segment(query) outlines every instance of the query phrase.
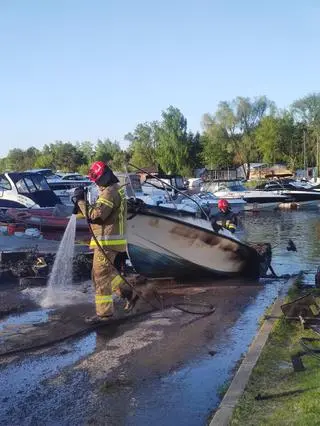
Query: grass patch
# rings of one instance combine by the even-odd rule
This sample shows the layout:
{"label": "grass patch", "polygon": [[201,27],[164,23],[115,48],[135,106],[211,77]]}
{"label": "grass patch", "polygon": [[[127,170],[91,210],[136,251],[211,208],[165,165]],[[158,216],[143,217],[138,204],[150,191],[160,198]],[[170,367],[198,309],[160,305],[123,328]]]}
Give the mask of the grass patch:
{"label": "grass patch", "polygon": [[[303,349],[298,341],[303,337],[319,337],[312,330],[303,330],[300,324],[296,322],[291,322],[282,318],[277,320],[259,359],[253,371],[246,389],[239,402],[234,412],[230,425],[244,425],[248,426],[267,425],[309,426],[320,424],[320,405],[318,401],[320,394],[320,361],[310,356],[305,356],[302,359],[306,370],[301,372],[294,372],[292,367],[291,355]],[[289,301],[302,295],[298,285],[290,291]],[[261,399],[255,399],[259,394]],[[315,296],[319,292],[315,290]]]}

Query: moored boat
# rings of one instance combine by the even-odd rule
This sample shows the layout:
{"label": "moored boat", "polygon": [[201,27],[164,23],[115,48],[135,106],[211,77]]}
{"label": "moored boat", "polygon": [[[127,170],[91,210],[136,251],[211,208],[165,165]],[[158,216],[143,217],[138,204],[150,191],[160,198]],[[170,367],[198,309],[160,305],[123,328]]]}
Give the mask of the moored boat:
{"label": "moored boat", "polygon": [[272,179],[265,183],[259,186],[259,190],[263,190],[266,194],[271,193],[276,193],[287,197],[291,199],[290,201],[294,203],[298,203],[299,206],[316,204],[320,204],[320,193],[313,188],[308,185],[302,183],[290,178],[282,178],[275,176],[268,176]]}
{"label": "moored boat", "polygon": [[276,191],[266,191],[262,189],[249,190],[244,187],[241,181],[237,180],[223,180],[217,181],[207,182],[203,184],[202,189],[203,192],[210,191],[217,197],[226,199],[230,202],[235,199],[243,199],[246,203],[244,210],[250,210],[257,207],[262,209],[275,208],[281,203],[291,202],[293,199],[290,195],[281,193]]}
{"label": "moored boat", "polygon": [[62,202],[50,188],[44,176],[38,173],[20,172],[7,172],[9,173],[0,174],[0,209],[5,210],[9,208],[29,208],[34,209],[52,207]]}
{"label": "moored boat", "polygon": [[[58,208],[36,209],[8,209],[6,212],[6,216],[10,219],[17,223],[23,224],[27,226],[37,227],[42,230],[55,230],[64,231],[69,221],[70,216],[72,213],[72,211],[67,210],[67,206],[63,206]],[[86,219],[80,216],[77,220],[77,231],[88,231],[88,227]]]}

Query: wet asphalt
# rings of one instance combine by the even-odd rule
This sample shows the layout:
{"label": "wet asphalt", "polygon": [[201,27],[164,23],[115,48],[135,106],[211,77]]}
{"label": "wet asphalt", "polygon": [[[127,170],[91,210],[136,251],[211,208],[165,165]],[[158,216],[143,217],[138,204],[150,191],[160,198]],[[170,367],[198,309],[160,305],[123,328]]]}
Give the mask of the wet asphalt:
{"label": "wet asphalt", "polygon": [[[249,284],[242,281],[204,287],[196,283],[183,290],[170,290],[183,301],[189,300],[210,303],[216,307],[215,313],[209,316],[191,315],[169,307],[163,311],[144,314],[124,322],[92,331],[87,330],[83,335],[50,345],[39,350],[23,351],[10,356],[0,355],[0,425],[151,425],[205,425],[219,402],[221,392],[255,335],[259,321],[265,310],[284,288],[286,280],[265,280]],[[274,249],[273,266],[278,274],[295,273],[302,269],[310,271],[310,282],[318,264],[320,224],[317,212],[298,212],[256,215],[243,219],[245,238],[254,241],[271,242]],[[37,309],[37,305],[14,290],[6,289],[1,292],[0,306],[6,307],[8,314],[17,302],[24,318],[15,313],[2,319],[0,323],[0,342],[2,347],[10,341],[13,348],[22,343],[36,342],[40,339],[53,340],[79,328],[85,311],[80,310],[77,303],[68,309],[68,321],[61,311],[50,312]],[[291,237],[299,250],[295,253],[286,252],[286,241]],[[93,311],[91,302],[86,305],[87,312]],[[43,336],[40,330],[46,330]]]}

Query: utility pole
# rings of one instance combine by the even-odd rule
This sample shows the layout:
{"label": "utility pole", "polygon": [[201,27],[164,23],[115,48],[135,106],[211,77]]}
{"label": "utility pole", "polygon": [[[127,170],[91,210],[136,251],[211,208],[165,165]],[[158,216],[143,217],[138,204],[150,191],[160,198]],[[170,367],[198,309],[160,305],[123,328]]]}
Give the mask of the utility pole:
{"label": "utility pole", "polygon": [[307,178],[307,170],[306,153],[306,133],[304,129],[303,134],[303,145],[304,161],[304,177]]}
{"label": "utility pole", "polygon": [[317,151],[316,165],[317,169],[316,177],[318,180],[319,174],[319,136],[318,132],[316,137],[317,141],[317,145],[316,143]]}

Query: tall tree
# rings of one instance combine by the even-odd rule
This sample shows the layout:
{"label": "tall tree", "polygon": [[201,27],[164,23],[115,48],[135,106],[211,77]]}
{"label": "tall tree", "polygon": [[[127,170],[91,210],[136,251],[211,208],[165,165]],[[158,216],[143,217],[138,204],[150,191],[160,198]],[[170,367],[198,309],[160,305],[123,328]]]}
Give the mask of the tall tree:
{"label": "tall tree", "polygon": [[42,154],[44,153],[39,154],[35,161],[34,167],[37,168],[50,168],[55,169],[55,165],[53,157],[53,156],[49,151],[49,153]]}
{"label": "tall tree", "polygon": [[280,134],[281,124],[281,118],[272,116],[265,116],[261,121],[259,126],[256,131],[256,139],[258,147],[258,150],[262,156],[263,161],[268,163],[272,163],[283,160],[283,154],[280,149],[281,147],[281,137],[284,136]]}
{"label": "tall tree", "polygon": [[188,141],[189,157],[190,161],[190,165],[192,169],[193,170],[201,167],[203,163],[202,152],[202,144],[201,137],[199,131],[194,134],[190,130],[187,137]]}
{"label": "tall tree", "polygon": [[158,136],[159,138],[159,144],[157,150],[157,158],[162,169],[168,173],[176,174],[191,175],[192,169],[190,162],[190,146],[188,142],[187,123],[186,119],[179,109],[172,106],[170,106],[167,110],[162,112],[162,119],[159,128]]}
{"label": "tall tree", "polygon": [[318,126],[320,123],[320,92],[318,93],[312,93],[302,98],[297,100],[291,105],[291,109],[295,117],[298,121],[304,122],[309,125],[314,125]]}
{"label": "tall tree", "polygon": [[117,153],[121,152],[121,149],[119,143],[115,141],[113,142],[109,139],[105,139],[104,141],[100,140],[98,140],[95,148],[95,158],[93,158],[97,161],[103,161],[106,163],[110,162],[114,157]]}
{"label": "tall tree", "polygon": [[154,121],[150,123],[146,122],[147,123],[138,124],[133,133],[129,133],[125,135],[125,139],[130,142],[131,162],[138,167],[151,167],[157,165],[156,153],[158,144],[158,127],[159,129],[158,122]]}
{"label": "tall tree", "polygon": [[39,150],[34,147],[31,147],[26,150],[18,149],[18,148],[10,150],[6,158],[6,162],[7,166],[10,170],[23,171],[21,170],[32,169],[34,166],[36,161],[39,154]]}
{"label": "tall tree", "polygon": [[24,164],[23,166],[24,160],[24,152],[22,149],[14,148],[9,151],[7,157],[7,163],[10,170],[13,170],[20,171],[24,169]]}
{"label": "tall tree", "polygon": [[88,165],[92,163],[94,159],[95,153],[95,151],[93,143],[89,141],[85,141],[76,144],[77,149],[82,153],[85,163]]}
{"label": "tall tree", "polygon": [[43,149],[43,153],[44,157],[42,160],[38,160],[37,163],[45,163],[50,162],[52,167],[63,171],[68,172],[77,170],[79,166],[83,164],[85,160],[83,154],[78,150],[76,146],[69,142],[56,141],[56,142],[49,145],[45,145]]}
{"label": "tall tree", "polygon": [[212,120],[207,117],[207,121],[203,122],[204,127],[205,129],[201,139],[202,145],[202,158],[205,165],[211,169],[220,168],[230,167],[232,164],[234,155],[233,151],[233,147],[229,139],[228,133],[226,131],[223,127],[218,125]]}
{"label": "tall tree", "polygon": [[312,93],[302,98],[295,101],[291,106],[291,110],[296,120],[305,126],[303,138],[306,138],[308,147],[306,149],[306,165],[312,165],[316,164],[318,167],[318,174],[319,176],[320,157],[319,159],[320,143],[320,92]]}
{"label": "tall tree", "polygon": [[124,151],[120,151],[116,153],[115,154],[113,158],[110,163],[111,166],[114,171],[119,171],[117,172],[124,171],[125,171],[126,159],[126,152]]}
{"label": "tall tree", "polygon": [[272,163],[279,161],[280,162],[285,162],[293,170],[297,167],[303,166],[303,135],[306,130],[306,126],[302,123],[296,123],[291,113],[285,112],[285,113],[276,117],[267,116],[262,119],[256,133],[256,137],[258,144],[259,150],[263,157],[264,161]]}
{"label": "tall tree", "polygon": [[243,166],[247,165],[246,172],[246,177],[249,178],[250,172],[250,163],[258,158],[258,154],[256,136],[256,130],[261,120],[265,115],[274,113],[275,109],[274,103],[269,100],[264,96],[260,96],[253,99],[242,97],[238,97],[230,102],[220,102],[217,111],[213,116],[208,114],[204,115],[204,121],[212,120],[212,122],[223,128],[229,139],[234,144],[234,150]]}
{"label": "tall tree", "polygon": [[7,163],[7,157],[3,157],[5,158],[0,158],[0,172],[2,172],[2,173],[6,171],[7,171],[8,168]]}

